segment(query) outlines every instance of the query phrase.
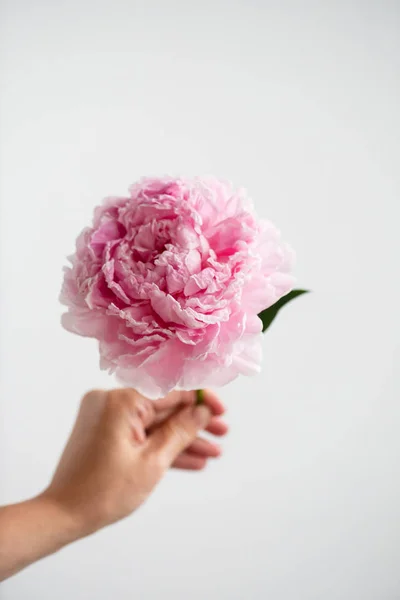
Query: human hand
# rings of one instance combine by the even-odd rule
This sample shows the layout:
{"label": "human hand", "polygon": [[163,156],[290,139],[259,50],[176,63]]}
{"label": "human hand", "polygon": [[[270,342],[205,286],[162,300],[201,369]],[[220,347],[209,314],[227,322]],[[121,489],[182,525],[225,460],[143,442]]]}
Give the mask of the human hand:
{"label": "human hand", "polygon": [[120,389],[111,391],[91,391],[83,398],[75,425],[50,485],[42,495],[46,501],[54,503],[71,518],[76,525],[76,537],[81,537],[127,516],[143,503],[169,467],[196,470],[204,468],[208,458],[220,456],[220,447],[198,436],[200,430],[204,429],[213,434],[219,436],[226,434],[227,426],[219,417],[224,413],[224,406],[212,392],[205,392],[203,405],[195,406],[195,392],[174,392],[156,402],[148,400],[132,389]]}

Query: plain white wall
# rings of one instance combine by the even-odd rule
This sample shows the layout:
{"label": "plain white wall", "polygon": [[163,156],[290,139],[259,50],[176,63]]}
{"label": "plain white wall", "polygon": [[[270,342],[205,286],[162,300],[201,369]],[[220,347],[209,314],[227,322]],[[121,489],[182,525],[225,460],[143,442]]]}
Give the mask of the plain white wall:
{"label": "plain white wall", "polygon": [[72,336],[60,329],[58,295],[65,256],[73,250],[75,236],[90,219],[93,207],[105,194],[124,193],[128,185],[143,174],[216,174],[248,187],[260,214],[276,222],[298,253],[298,283],[315,291],[286,308],[265,339],[265,368],[261,377],[238,380],[220,391],[229,408],[230,435],[225,443],[225,456],[201,474],[171,473],[145,507],[132,517],[37,564],[2,585],[2,600],[166,599],[171,600],[393,600],[400,597],[399,362],[400,7],[397,1],[332,2],[202,1],[2,0],[0,6],[1,61],[0,138],[1,290],[1,418],[0,501],[6,503],[32,496],[46,486],[73,421],[80,396],[91,387],[115,385],[99,368],[96,342]]}

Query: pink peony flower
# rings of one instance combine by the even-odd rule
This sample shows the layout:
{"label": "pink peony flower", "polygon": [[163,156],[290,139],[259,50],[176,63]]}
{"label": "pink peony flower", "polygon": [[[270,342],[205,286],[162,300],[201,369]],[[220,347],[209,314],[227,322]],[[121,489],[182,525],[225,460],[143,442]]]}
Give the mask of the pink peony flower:
{"label": "pink peony flower", "polygon": [[101,367],[115,373],[120,381],[137,389],[149,398],[158,398],[175,388],[194,389],[225,384],[240,374],[251,374],[260,371],[262,324],[257,314],[291,290],[294,281],[290,273],[293,252],[280,241],[279,232],[270,222],[257,220],[250,201],[243,190],[235,191],[230,184],[209,178],[185,178],[142,179],[131,187],[127,197],[106,199],[95,211],[92,227],[83,230],[76,242],[76,252],[70,259],[72,266],[67,267],[60,299],[69,309],[61,318],[65,329],[81,335],[96,338],[99,342]]}

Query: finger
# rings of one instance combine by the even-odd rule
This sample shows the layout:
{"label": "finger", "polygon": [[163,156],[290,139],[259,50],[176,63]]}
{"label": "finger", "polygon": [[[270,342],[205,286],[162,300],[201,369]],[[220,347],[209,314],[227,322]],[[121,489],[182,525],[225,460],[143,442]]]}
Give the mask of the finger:
{"label": "finger", "polygon": [[193,442],[199,431],[203,429],[207,426],[211,416],[209,408],[205,406],[190,406],[180,410],[160,425],[148,438],[148,452],[158,454],[159,462],[166,467],[172,464],[177,457]]}
{"label": "finger", "polygon": [[209,458],[214,457],[218,457],[222,454],[222,449],[218,445],[211,442],[202,438],[197,437],[188,447],[185,452],[196,455]]}
{"label": "finger", "polygon": [[190,391],[176,391],[174,390],[164,397],[156,400],[153,403],[153,407],[155,411],[155,419],[153,425],[156,426],[166,420],[180,408],[194,404],[194,397]]}
{"label": "finger", "polygon": [[222,436],[226,434],[228,432],[229,428],[226,422],[217,417],[212,417],[207,427],[206,426],[206,431],[214,435],[218,436]]}
{"label": "finger", "polygon": [[226,409],[224,405],[216,394],[210,390],[206,389],[205,388],[203,397],[204,399],[204,404],[209,407],[213,415],[219,416],[225,413]]}
{"label": "finger", "polygon": [[183,453],[175,459],[172,465],[173,468],[189,470],[200,470],[205,467],[207,462],[206,458],[193,455],[188,455],[190,454]]}
{"label": "finger", "polygon": [[170,413],[180,405],[185,405],[194,404],[195,398],[192,391],[180,391],[174,390],[165,396],[154,401],[153,405],[157,413],[167,411]]}
{"label": "finger", "polygon": [[[173,391],[163,398],[158,399],[153,402],[153,407],[155,411],[155,419],[153,425],[155,426],[168,418],[180,407],[185,406],[194,405],[196,401],[196,391]],[[225,410],[225,407],[213,393],[206,390],[204,392],[204,400],[203,404],[209,407],[212,413],[216,415],[222,414]]]}
{"label": "finger", "polygon": [[126,425],[127,430],[132,431],[139,442],[145,441],[145,430],[154,422],[155,412],[151,401],[145,398],[135,390],[130,388],[122,388],[108,391],[106,403],[107,419],[110,423],[120,426]]}

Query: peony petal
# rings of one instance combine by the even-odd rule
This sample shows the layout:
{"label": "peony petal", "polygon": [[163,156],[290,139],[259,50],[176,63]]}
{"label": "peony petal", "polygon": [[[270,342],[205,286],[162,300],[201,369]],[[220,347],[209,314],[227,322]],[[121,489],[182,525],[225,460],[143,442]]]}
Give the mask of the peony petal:
{"label": "peony petal", "polygon": [[81,336],[99,338],[103,336],[105,328],[105,320],[103,312],[88,309],[87,311],[73,312],[64,313],[61,318],[61,323],[65,329]]}
{"label": "peony petal", "polygon": [[242,338],[238,344],[238,352],[233,355],[233,364],[237,369],[239,373],[246,375],[252,375],[261,372],[262,352],[262,348],[261,344],[262,334],[255,335],[247,335]]}
{"label": "peony petal", "polygon": [[122,224],[118,222],[112,221],[106,222],[100,227],[91,235],[90,244],[92,246],[103,246],[107,243],[121,238],[125,235],[126,231]]}
{"label": "peony petal", "polygon": [[190,251],[189,251],[185,259],[185,264],[190,274],[194,274],[199,272],[201,268],[201,256],[198,250],[194,249]]}
{"label": "peony petal", "polygon": [[202,290],[210,287],[214,281],[215,275],[215,271],[211,267],[207,267],[197,274],[192,275],[188,281],[184,289],[185,296],[188,296],[196,294]]}
{"label": "peony petal", "polygon": [[182,375],[184,364],[185,354],[181,343],[176,340],[172,340],[165,343],[155,352],[148,357],[138,368],[132,369],[119,369],[117,372],[119,378],[123,378],[125,382],[134,387],[141,393],[152,399],[167,395],[170,391],[176,387]]}
{"label": "peony petal", "polygon": [[172,267],[168,266],[167,271],[166,279],[168,292],[171,294],[174,294],[183,290],[185,286],[187,280],[186,276]]}
{"label": "peony petal", "polygon": [[117,297],[128,305],[131,303],[131,299],[127,295],[119,284],[114,281],[114,260],[111,260],[103,265],[103,272],[105,276],[105,279],[110,289]]}
{"label": "peony petal", "polygon": [[180,305],[170,294],[166,294],[160,290],[155,289],[152,294],[150,301],[152,307],[158,315],[162,318],[165,323],[173,323],[186,326],[192,328],[197,328],[205,326],[195,318],[196,313],[192,310],[183,310]]}

